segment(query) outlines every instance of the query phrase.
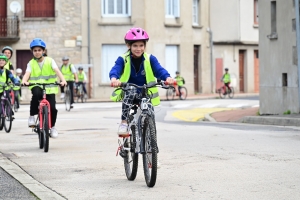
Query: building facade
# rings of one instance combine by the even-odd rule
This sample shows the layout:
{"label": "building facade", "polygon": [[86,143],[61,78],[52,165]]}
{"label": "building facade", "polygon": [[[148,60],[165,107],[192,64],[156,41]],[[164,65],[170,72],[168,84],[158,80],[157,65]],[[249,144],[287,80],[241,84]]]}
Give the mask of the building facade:
{"label": "building facade", "polygon": [[261,66],[260,71],[260,114],[282,114],[288,110],[292,113],[299,113],[300,110],[299,105],[299,41],[299,22],[299,8],[299,0],[293,0],[287,1],[285,0],[266,0],[262,1],[259,1],[259,7],[265,12],[260,12],[260,40],[259,44],[260,56],[260,62]]}

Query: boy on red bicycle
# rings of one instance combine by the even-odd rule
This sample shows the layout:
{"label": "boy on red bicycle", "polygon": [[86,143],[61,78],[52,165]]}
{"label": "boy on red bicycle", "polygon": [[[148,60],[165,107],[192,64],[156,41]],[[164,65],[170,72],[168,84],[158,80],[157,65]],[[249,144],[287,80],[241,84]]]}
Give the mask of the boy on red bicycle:
{"label": "boy on red bicycle", "polygon": [[[22,84],[27,85],[30,83],[55,83],[57,80],[57,75],[61,81],[61,85],[63,86],[67,84],[55,61],[49,57],[44,57],[45,50],[46,48],[46,44],[43,40],[39,38],[35,38],[30,44],[30,48],[32,52],[34,57],[27,65],[27,69],[22,81]],[[55,96],[58,92],[58,85],[47,85],[46,88],[46,100],[50,103],[51,111],[51,125],[52,127],[50,131],[50,135],[54,138],[58,136],[58,133],[55,126],[57,115]],[[35,126],[35,122],[34,115],[38,114],[39,110],[38,108],[39,104],[39,100],[43,99],[43,91],[41,87],[35,85],[30,87],[32,93],[32,97],[30,105],[30,116],[28,120],[28,126],[31,127]]]}
{"label": "boy on red bicycle", "polygon": [[231,93],[230,82],[231,82],[231,78],[229,73],[227,72],[229,71],[228,68],[225,68],[225,73],[222,78],[221,81],[225,82],[224,83],[223,90],[224,88],[224,93],[226,93],[226,87],[228,88],[228,92]]}
{"label": "boy on red bicycle", "polygon": [[[0,57],[0,98],[3,94],[3,87],[6,83],[7,84],[9,78],[15,85],[19,85],[19,81],[15,78],[14,77],[10,70],[9,70],[4,67],[8,61],[7,57],[3,54],[1,52]],[[5,90],[7,98],[9,98],[9,90]],[[0,109],[0,113],[2,110],[3,109]],[[12,114],[14,115],[14,111]],[[14,117],[13,118],[14,120]]]}

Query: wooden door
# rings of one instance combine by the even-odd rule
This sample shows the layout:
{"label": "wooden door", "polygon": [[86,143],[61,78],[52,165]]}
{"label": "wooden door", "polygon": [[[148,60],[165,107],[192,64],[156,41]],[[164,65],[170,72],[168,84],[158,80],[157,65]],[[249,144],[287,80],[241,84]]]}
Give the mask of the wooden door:
{"label": "wooden door", "polygon": [[31,51],[29,50],[18,50],[16,51],[16,55],[17,61],[16,66],[14,66],[15,69],[20,68],[21,68],[23,72],[22,71],[23,76],[25,72],[27,67],[28,62],[33,58],[33,55]]}
{"label": "wooden door", "polygon": [[221,82],[221,80],[223,76],[223,60],[222,58],[218,58],[215,60],[216,66],[216,93],[218,89],[223,86],[223,82]]}
{"label": "wooden door", "polygon": [[6,37],[7,35],[7,0],[0,0],[0,37]]}
{"label": "wooden door", "polygon": [[199,51],[200,47],[199,49],[200,46],[198,45],[194,45],[194,89],[195,93],[201,92],[199,90]]}
{"label": "wooden door", "polygon": [[244,92],[244,74],[245,58],[245,50],[240,50],[239,53],[239,90],[240,92]]}
{"label": "wooden door", "polygon": [[258,50],[254,50],[254,90],[255,92],[259,92],[259,52]]}

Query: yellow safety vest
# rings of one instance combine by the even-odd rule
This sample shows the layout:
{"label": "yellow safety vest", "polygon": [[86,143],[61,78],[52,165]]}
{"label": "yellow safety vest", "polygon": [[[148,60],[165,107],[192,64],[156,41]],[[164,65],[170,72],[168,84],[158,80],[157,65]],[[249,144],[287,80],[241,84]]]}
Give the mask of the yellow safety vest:
{"label": "yellow safety vest", "polygon": [[10,70],[11,61],[10,63],[9,59],[4,67],[4,69]]}
{"label": "yellow safety vest", "polygon": [[6,85],[7,76],[6,75],[6,71],[4,70],[6,70],[4,67],[2,74],[0,76],[0,93],[4,92],[3,91],[3,86]]}
{"label": "yellow safety vest", "polygon": [[178,86],[180,86],[184,85],[183,80],[184,79],[180,76],[176,76],[175,78]]}
{"label": "yellow safety vest", "polygon": [[[145,60],[144,61],[144,67],[146,78],[146,83],[148,84],[155,83],[156,81],[150,62],[150,56],[151,54],[144,53],[143,55]],[[120,80],[122,82],[126,82],[129,80],[131,72],[130,52],[128,52],[124,54],[123,53],[122,57],[124,60],[125,65],[124,68],[123,74],[121,75]],[[160,104],[160,100],[157,87],[153,87],[148,89],[148,94],[152,95],[151,103],[155,106],[159,105]],[[122,100],[124,95],[123,96],[123,91],[119,89],[119,90],[116,89],[112,94],[110,98],[111,98],[111,100],[116,102]]]}
{"label": "yellow safety vest", "polygon": [[62,65],[61,70],[62,73],[66,81],[72,81],[76,80],[74,78],[74,76],[71,70],[71,64],[67,65],[69,66]]}
{"label": "yellow safety vest", "polygon": [[[55,83],[57,80],[57,76],[55,72],[52,68],[52,58],[48,57],[44,57],[44,63],[41,69],[38,63],[35,59],[32,59],[30,62],[31,69],[31,73],[29,81],[31,83]],[[57,94],[58,92],[58,86],[56,85],[47,85],[46,88],[46,94]],[[29,88],[31,89],[37,86],[30,86]],[[42,86],[38,86],[41,87],[42,89]]]}
{"label": "yellow safety vest", "polygon": [[77,76],[78,74],[78,81],[83,82],[84,81],[84,77],[85,73],[83,70],[82,73],[78,73]]}
{"label": "yellow safety vest", "polygon": [[[13,88],[13,90],[20,90],[20,86],[18,86],[14,85]],[[18,76],[14,75],[14,78],[17,79],[17,77]]]}

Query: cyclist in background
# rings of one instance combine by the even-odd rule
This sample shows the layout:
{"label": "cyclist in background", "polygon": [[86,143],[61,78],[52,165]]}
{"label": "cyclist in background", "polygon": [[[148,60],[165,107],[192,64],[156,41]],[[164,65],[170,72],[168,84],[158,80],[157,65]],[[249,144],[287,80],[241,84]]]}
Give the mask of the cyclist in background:
{"label": "cyclist in background", "polygon": [[[9,79],[16,85],[19,85],[20,82],[14,77],[10,70],[6,69],[5,67],[8,61],[6,55],[2,54],[0,54],[0,85],[2,86],[8,83]],[[0,87],[0,98],[3,94],[3,87]],[[6,97],[9,97],[9,90],[5,90],[6,94]],[[0,109],[0,112],[2,112],[2,109]],[[14,115],[14,112],[12,112],[12,115]],[[14,116],[12,116],[12,119],[14,119]]]}
{"label": "cyclist in background", "polygon": [[175,86],[176,91],[176,95],[179,95],[180,99],[181,97],[181,88],[185,83],[185,81],[183,77],[181,75],[180,77],[180,72],[178,71],[176,71],[176,77],[175,77],[177,84],[177,86]]}
{"label": "cyclist in background", "polygon": [[85,72],[84,72],[82,67],[79,67],[78,70],[78,83],[76,84],[76,88],[75,90],[77,95],[78,89],[78,87],[81,83],[82,87],[84,94],[84,98],[87,98],[87,91],[85,86],[87,81],[87,78]]}
{"label": "cyclist in background", "polygon": [[[74,91],[73,85],[74,87],[74,79],[76,83],[78,82],[78,78],[77,75],[76,70],[73,64],[69,64],[69,57],[65,56],[62,58],[63,64],[60,70],[63,75],[65,80],[66,80],[68,85],[70,89],[71,103],[71,108],[73,108],[74,98],[73,89]],[[64,86],[61,86],[61,94],[60,98],[63,99],[65,95],[64,92]]]}
{"label": "cyclist in background", "polygon": [[[23,78],[22,83],[24,85],[29,85],[29,83],[55,83],[57,79],[57,75],[61,81],[61,87],[67,84],[55,61],[49,57],[44,57],[43,54],[46,48],[46,44],[43,40],[39,38],[35,38],[30,44],[30,48],[33,54],[34,58],[30,60],[27,66],[26,72]],[[50,135],[54,138],[58,136],[58,133],[55,126],[57,115],[55,96],[58,92],[58,86],[54,85],[46,86],[46,100],[50,103],[51,113],[51,124]],[[30,116],[28,120],[28,126],[30,127],[35,126],[35,120],[34,115],[38,114],[39,110],[39,102],[43,97],[43,89],[39,86],[35,85],[30,87],[32,94],[32,98],[30,104]]]}
{"label": "cyclist in background", "polygon": [[14,68],[11,62],[10,61],[11,58],[13,54],[13,50],[10,46],[6,46],[2,49],[2,53],[6,56],[8,60],[5,66],[6,69],[11,70],[12,73],[15,73],[13,72]]}
{"label": "cyclist in background", "polygon": [[[17,77],[20,81],[21,82],[23,78],[22,71],[22,69],[18,68],[16,70],[16,75]],[[19,92],[19,96],[21,101],[22,101],[22,91],[20,86]]]}
{"label": "cyclist in background", "polygon": [[[167,70],[161,66],[156,57],[151,54],[145,53],[146,43],[149,39],[147,32],[141,28],[130,28],[125,35],[125,42],[127,46],[128,50],[126,53],[118,57],[116,61],[109,74],[110,79],[112,87],[119,87],[121,84],[121,82],[126,82],[135,84],[141,86],[148,83],[152,82],[156,82],[156,77],[162,80],[166,80],[169,84],[173,84],[175,81],[170,75]],[[116,90],[112,93],[111,100],[116,101],[120,101],[124,98],[122,105],[122,112],[121,121],[120,125],[118,129],[118,136],[121,137],[128,135],[128,128],[127,119],[130,106],[136,101],[135,96],[132,92],[126,90],[125,94],[120,90]],[[148,90],[151,91],[153,97],[151,100],[150,109],[154,110],[153,106],[156,106],[160,104],[160,101],[157,88],[153,87]]]}
{"label": "cyclist in background", "polygon": [[231,82],[231,78],[229,73],[227,72],[229,71],[228,68],[225,68],[225,73],[222,78],[221,81],[224,82],[224,86],[223,87],[225,94],[226,92],[226,86],[228,89],[229,93],[231,93],[230,82]]}

